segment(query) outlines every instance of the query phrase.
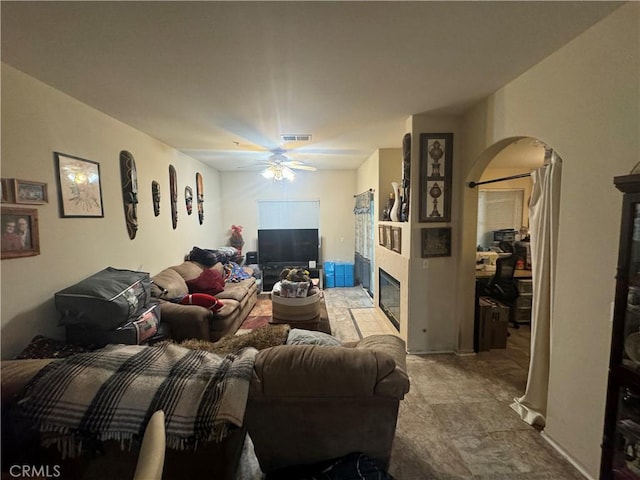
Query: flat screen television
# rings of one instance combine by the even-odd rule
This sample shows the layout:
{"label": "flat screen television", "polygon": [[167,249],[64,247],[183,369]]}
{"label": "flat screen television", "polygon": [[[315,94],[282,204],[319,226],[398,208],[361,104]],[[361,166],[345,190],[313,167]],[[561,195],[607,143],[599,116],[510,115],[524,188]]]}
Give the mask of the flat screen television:
{"label": "flat screen television", "polygon": [[277,264],[296,266],[308,266],[309,261],[319,262],[319,229],[260,229],[258,232],[258,260],[260,265]]}

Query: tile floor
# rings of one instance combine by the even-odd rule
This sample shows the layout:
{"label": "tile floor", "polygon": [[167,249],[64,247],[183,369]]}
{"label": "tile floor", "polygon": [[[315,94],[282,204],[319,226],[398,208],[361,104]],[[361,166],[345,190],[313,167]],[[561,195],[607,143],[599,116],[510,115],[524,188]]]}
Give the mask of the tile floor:
{"label": "tile floor", "polygon": [[[411,390],[401,403],[397,428],[389,472],[398,480],[581,480],[585,478],[543,439],[538,430],[523,422],[509,406],[513,398],[521,396],[524,391],[528,369],[530,329],[524,325],[517,329],[509,328],[510,334],[507,349],[495,349],[472,356],[457,356],[453,354],[407,355],[407,367],[411,382]],[[359,334],[389,333],[392,328],[378,322],[382,320],[373,312],[367,313],[366,308],[374,305],[362,288],[346,288],[325,289],[325,299],[334,335],[345,341],[359,339]]]}

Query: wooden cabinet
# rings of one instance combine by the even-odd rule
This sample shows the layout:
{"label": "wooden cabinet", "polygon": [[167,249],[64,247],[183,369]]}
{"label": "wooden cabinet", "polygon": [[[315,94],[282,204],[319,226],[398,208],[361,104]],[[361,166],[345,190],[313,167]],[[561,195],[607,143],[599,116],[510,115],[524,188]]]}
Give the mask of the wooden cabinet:
{"label": "wooden cabinet", "polygon": [[614,183],[623,194],[623,202],[616,281],[615,300],[603,441],[600,480],[640,479],[640,174],[615,177]]}

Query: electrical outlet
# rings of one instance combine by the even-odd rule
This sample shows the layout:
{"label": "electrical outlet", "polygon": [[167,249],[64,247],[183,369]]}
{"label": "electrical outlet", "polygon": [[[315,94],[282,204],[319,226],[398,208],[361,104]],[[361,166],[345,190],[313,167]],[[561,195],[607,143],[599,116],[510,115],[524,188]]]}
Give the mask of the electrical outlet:
{"label": "electrical outlet", "polygon": [[423,259],[422,262],[422,268],[424,269],[428,269],[429,267],[429,261],[427,259]]}

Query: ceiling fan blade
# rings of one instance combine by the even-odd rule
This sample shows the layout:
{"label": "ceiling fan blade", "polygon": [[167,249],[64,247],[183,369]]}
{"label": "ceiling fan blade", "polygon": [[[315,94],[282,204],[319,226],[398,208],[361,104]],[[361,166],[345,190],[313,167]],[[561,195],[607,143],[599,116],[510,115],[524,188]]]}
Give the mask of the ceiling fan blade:
{"label": "ceiling fan blade", "polygon": [[255,164],[238,166],[235,168],[242,169],[253,169],[266,168],[271,166],[274,164],[268,163],[259,163]]}
{"label": "ceiling fan blade", "polygon": [[315,171],[317,170],[316,167],[304,165],[287,165],[288,168],[300,170],[311,171]]}

